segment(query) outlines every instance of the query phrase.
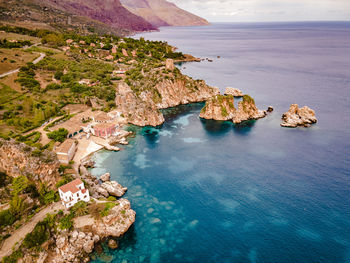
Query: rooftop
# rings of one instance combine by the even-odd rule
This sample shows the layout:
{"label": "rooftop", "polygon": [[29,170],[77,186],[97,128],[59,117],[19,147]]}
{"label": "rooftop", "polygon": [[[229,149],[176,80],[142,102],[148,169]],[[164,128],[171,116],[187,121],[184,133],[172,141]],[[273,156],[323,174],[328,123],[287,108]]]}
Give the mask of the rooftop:
{"label": "rooftop", "polygon": [[94,124],[94,128],[103,129],[114,127],[117,125],[113,123],[100,123],[95,125]]}
{"label": "rooftop", "polygon": [[60,187],[59,188],[61,191],[65,193],[69,191],[73,193],[75,193],[79,191],[79,190],[77,186],[83,183],[81,180],[82,179],[76,179],[67,184]]}
{"label": "rooftop", "polygon": [[100,113],[96,114],[94,118],[95,118],[95,121],[109,121],[111,118],[106,114],[108,113],[102,112],[98,112]]}
{"label": "rooftop", "polygon": [[66,140],[56,148],[56,152],[64,153],[68,153],[69,150],[75,141],[72,139],[68,139]]}

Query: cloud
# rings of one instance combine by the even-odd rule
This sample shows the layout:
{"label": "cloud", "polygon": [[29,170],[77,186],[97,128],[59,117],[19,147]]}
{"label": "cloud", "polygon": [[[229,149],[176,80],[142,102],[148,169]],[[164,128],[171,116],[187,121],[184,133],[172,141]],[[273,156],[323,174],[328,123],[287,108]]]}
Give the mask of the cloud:
{"label": "cloud", "polygon": [[350,20],[350,0],[189,0],[167,0],[175,3],[180,7],[198,15],[205,17],[210,21],[297,21],[320,20]]}

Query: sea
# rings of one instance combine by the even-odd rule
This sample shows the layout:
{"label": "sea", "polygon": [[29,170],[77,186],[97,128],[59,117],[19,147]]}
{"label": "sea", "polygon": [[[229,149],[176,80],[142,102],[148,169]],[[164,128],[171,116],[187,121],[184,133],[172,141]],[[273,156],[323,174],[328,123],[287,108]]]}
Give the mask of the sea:
{"label": "sea", "polygon": [[[218,23],[201,27],[163,27],[159,32],[145,33],[136,36],[151,40],[166,41],[180,51],[205,59],[201,62],[184,63],[178,66],[183,73],[197,79],[203,79],[210,85],[219,87],[222,93],[227,86],[238,88],[255,99],[258,108],[265,109],[271,105],[275,110],[265,118],[236,125],[228,122],[200,120],[199,115],[203,103],[184,105],[165,110],[165,122],[160,128],[129,126],[136,135],[120,152],[101,151],[93,156],[97,166],[91,171],[95,176],[110,171],[112,179],[129,188],[126,195],[136,213],[136,222],[120,240],[118,250],[111,250],[103,243],[103,253],[93,253],[91,262],[170,262],[246,262],[250,263],[267,262],[326,262],[350,262],[350,22],[300,22],[296,23]],[[292,103],[306,105],[315,110],[318,123],[309,128],[284,128],[280,126],[282,114],[287,111]]]}

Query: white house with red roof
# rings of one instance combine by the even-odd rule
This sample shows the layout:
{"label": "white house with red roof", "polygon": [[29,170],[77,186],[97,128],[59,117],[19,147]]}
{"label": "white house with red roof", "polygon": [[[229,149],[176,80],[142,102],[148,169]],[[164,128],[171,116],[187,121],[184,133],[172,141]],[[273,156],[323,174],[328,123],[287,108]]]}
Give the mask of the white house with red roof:
{"label": "white house with red roof", "polygon": [[62,203],[67,209],[73,206],[78,202],[80,201],[89,202],[90,200],[89,191],[85,188],[84,183],[80,180],[82,179],[76,179],[71,182],[60,187],[59,188],[59,193]]}

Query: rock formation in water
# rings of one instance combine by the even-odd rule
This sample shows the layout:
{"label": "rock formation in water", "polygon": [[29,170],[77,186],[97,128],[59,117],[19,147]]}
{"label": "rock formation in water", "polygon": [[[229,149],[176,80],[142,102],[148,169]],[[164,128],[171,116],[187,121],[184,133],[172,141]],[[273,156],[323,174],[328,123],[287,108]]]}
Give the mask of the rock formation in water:
{"label": "rock formation in water", "polygon": [[309,107],[305,106],[301,108],[296,104],[292,104],[287,112],[282,115],[282,119],[281,126],[286,127],[290,127],[294,128],[299,126],[308,127],[312,124],[317,122],[317,118],[316,118],[314,110],[310,109]]}
{"label": "rock formation in water", "polygon": [[231,120],[233,119],[236,112],[236,110],[234,106],[234,97],[231,95],[216,95],[208,100],[205,105],[202,109],[200,113],[200,117],[206,119],[212,119],[216,120],[225,121]]}
{"label": "rock formation in water", "polygon": [[43,151],[39,151],[38,149],[28,146],[26,144],[17,142],[13,140],[8,141],[0,138],[0,171],[5,172],[8,176],[17,177],[21,175],[25,175],[37,184],[41,182],[46,183],[46,185],[54,189],[57,182],[61,179],[58,171],[60,164],[55,154],[47,150]]}
{"label": "rock formation in water", "polygon": [[267,112],[257,109],[255,102],[249,95],[244,95],[243,100],[238,103],[238,110],[234,106],[234,97],[231,95],[217,95],[208,100],[202,110],[201,109],[200,117],[206,119],[211,119],[225,121],[231,120],[234,123],[240,123],[249,120],[262,118],[266,116]]}
{"label": "rock formation in water", "polygon": [[223,94],[227,95],[231,95],[235,97],[242,97],[243,95],[242,91],[236,88],[228,87],[225,89],[225,93]]}

